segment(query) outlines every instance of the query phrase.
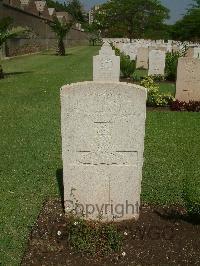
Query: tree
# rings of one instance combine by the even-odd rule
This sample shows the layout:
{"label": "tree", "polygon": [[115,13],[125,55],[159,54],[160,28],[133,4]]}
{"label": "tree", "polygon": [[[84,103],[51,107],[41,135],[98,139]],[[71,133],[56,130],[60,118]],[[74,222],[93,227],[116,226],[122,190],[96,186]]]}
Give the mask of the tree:
{"label": "tree", "polygon": [[185,16],[180,20],[175,23],[172,34],[173,34],[173,39],[184,41],[188,40],[189,41],[199,41],[200,39],[200,0],[195,0],[195,4],[189,9],[188,10]]}
{"label": "tree", "polygon": [[88,36],[90,44],[94,45],[93,46],[97,43],[101,41],[100,34],[100,32],[97,27],[96,24],[92,23],[93,24],[87,24],[89,25],[85,26],[85,32],[89,33],[88,34]]}
{"label": "tree", "polygon": [[160,27],[169,16],[169,10],[161,4],[159,0],[110,0],[110,1],[102,5],[100,9],[99,9],[95,18],[103,33],[110,31],[114,28],[118,27],[119,31],[123,28],[124,37],[129,37],[131,41],[134,38],[139,38],[144,37],[146,31],[150,29],[156,29]]}
{"label": "tree", "polygon": [[65,55],[65,51],[64,38],[65,38],[67,34],[70,30],[73,24],[73,22],[71,21],[69,22],[59,21],[57,17],[55,17],[53,21],[49,22],[49,25],[54,33],[55,33],[58,39],[58,55],[63,56]]}
{"label": "tree", "polygon": [[73,17],[74,21],[78,22],[83,23],[86,21],[85,17],[83,13],[83,8],[79,0],[68,0],[66,6],[65,10]]}
{"label": "tree", "polygon": [[200,8],[200,0],[194,0],[194,2],[195,2],[193,7],[198,8]]}
{"label": "tree", "polygon": [[50,0],[46,0],[47,4],[48,7],[51,8],[56,8],[54,9],[58,12],[61,11],[65,11],[66,9],[66,8],[65,4],[59,3],[58,1]]}
{"label": "tree", "polygon": [[[29,31],[27,28],[17,27],[12,27],[13,19],[9,17],[6,17],[0,20],[0,49],[1,49],[4,43],[9,39],[14,38],[25,33]],[[4,78],[4,75],[2,66],[0,64],[0,79]]]}

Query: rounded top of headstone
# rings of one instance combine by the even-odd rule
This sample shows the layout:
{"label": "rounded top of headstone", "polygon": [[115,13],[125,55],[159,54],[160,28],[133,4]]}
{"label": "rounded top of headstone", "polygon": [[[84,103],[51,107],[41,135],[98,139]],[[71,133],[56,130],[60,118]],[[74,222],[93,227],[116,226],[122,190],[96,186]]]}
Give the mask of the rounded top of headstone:
{"label": "rounded top of headstone", "polygon": [[143,93],[147,95],[147,90],[146,88],[139,85],[129,83],[121,82],[113,82],[105,81],[107,82],[100,81],[96,82],[92,81],[86,81],[82,82],[74,83],[63,85],[60,90],[61,94],[61,95],[65,94],[69,92],[69,88],[71,91],[71,89],[75,90],[79,88],[93,87],[95,88],[98,87],[103,90],[103,89],[108,88],[114,88],[119,89],[119,88],[123,90],[128,89],[132,89]]}
{"label": "rounded top of headstone", "polygon": [[115,55],[115,52],[114,51],[108,42],[104,42],[104,44],[102,46],[100,52],[99,50],[99,55]]}

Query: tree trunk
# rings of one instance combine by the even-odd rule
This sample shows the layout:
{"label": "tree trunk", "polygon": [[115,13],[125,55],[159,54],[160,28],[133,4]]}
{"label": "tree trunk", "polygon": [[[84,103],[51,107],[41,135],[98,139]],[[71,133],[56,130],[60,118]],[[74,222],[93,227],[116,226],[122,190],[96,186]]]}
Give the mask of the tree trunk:
{"label": "tree trunk", "polygon": [[3,69],[1,65],[0,66],[0,79],[3,79],[4,77]]}
{"label": "tree trunk", "polygon": [[58,42],[58,55],[63,56],[65,56],[65,48],[64,44],[63,39],[60,39]]}

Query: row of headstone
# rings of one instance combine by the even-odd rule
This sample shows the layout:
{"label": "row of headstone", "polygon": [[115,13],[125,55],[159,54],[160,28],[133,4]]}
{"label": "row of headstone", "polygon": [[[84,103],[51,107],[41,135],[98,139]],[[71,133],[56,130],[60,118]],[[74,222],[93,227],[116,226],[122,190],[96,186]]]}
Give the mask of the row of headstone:
{"label": "row of headstone", "polygon": [[[178,62],[177,72],[176,93],[176,99],[182,101],[188,102],[192,100],[195,101],[200,101],[200,48],[193,48],[189,51],[191,54],[185,57],[181,57]],[[152,50],[148,53],[148,48],[141,48],[138,50],[137,63],[137,67],[140,68],[148,69],[148,76],[160,75],[164,76],[165,72],[165,61],[166,55],[164,51],[158,50]]]}
{"label": "row of headstone", "polygon": [[149,51],[154,50],[161,50],[167,52],[172,52],[182,51],[187,47],[189,48],[186,56],[194,58],[199,58],[200,50],[200,44],[196,43],[196,44],[188,42],[177,42],[169,40],[166,44],[163,40],[154,41],[150,40],[133,40],[132,42],[122,39],[111,39],[107,39],[108,41],[113,43],[115,47],[119,48],[121,51],[130,56],[131,60],[136,60],[138,54],[138,50],[141,48],[149,48]]}
{"label": "row of headstone", "polygon": [[[185,46],[189,44],[190,46],[186,53],[185,57],[179,59],[177,72],[176,93],[176,99],[187,102],[193,100],[200,101],[200,47],[196,46],[195,48],[194,44],[188,43],[181,43],[170,41],[167,42],[168,48],[164,47],[162,42],[156,42],[157,46],[148,46],[153,44],[148,40],[146,42],[143,40],[138,41],[138,40],[133,43],[123,43],[118,41],[114,43],[117,47],[125,53],[130,55],[131,59],[136,59],[136,67],[139,68],[148,69],[148,76],[157,75],[165,75],[165,63],[166,53],[170,46],[172,51],[178,51],[182,50]],[[125,47],[129,47],[126,51]]]}
{"label": "row of headstone", "polygon": [[141,68],[144,69],[148,70],[148,75],[164,75],[165,69],[165,61],[166,55],[165,51],[152,49],[142,47],[138,49],[138,51],[136,61],[136,68],[139,69]]}
{"label": "row of headstone", "polygon": [[[115,52],[114,51],[108,43],[107,44],[105,43],[102,47],[99,53],[99,55],[95,56],[93,60],[93,80],[96,81],[108,81],[115,82],[119,81],[120,77],[120,58],[119,56],[115,56]],[[160,50],[150,50],[150,52],[149,53],[149,48],[146,48],[142,47],[138,49],[137,64],[137,68],[140,68],[149,69],[148,74],[149,75],[164,75],[165,67],[165,52]]]}
{"label": "row of headstone", "polygon": [[119,82],[119,76],[120,64],[119,57],[115,56],[114,52],[108,44],[104,44],[101,49],[98,56],[94,56],[94,64],[93,81],[87,82],[82,82],[68,85],[61,87],[61,111],[62,145],[63,173],[65,212],[80,215],[88,219],[104,221],[117,221],[129,219],[138,218],[139,213],[143,159],[145,128],[147,92],[145,88],[137,85]]}
{"label": "row of headstone", "polygon": [[187,52],[186,57],[195,58],[196,58],[200,59],[200,47],[190,47]]}

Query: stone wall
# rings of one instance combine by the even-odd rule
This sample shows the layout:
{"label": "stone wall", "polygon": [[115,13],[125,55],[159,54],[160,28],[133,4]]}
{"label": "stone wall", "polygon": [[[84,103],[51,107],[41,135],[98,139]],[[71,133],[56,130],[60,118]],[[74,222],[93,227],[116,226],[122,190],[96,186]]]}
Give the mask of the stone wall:
{"label": "stone wall", "polygon": [[[9,17],[13,18],[14,26],[20,26],[27,27],[31,29],[33,33],[31,38],[17,38],[9,40],[6,44],[6,48],[5,50],[6,56],[12,56],[36,52],[44,50],[52,49],[56,48],[57,41],[54,34],[51,30],[47,23],[49,21],[46,18],[32,14],[24,10],[9,5],[9,4],[5,3],[0,0],[0,18]],[[83,44],[87,43],[87,35],[85,32],[72,28],[67,37],[65,41],[66,46],[74,45],[79,44]]]}

